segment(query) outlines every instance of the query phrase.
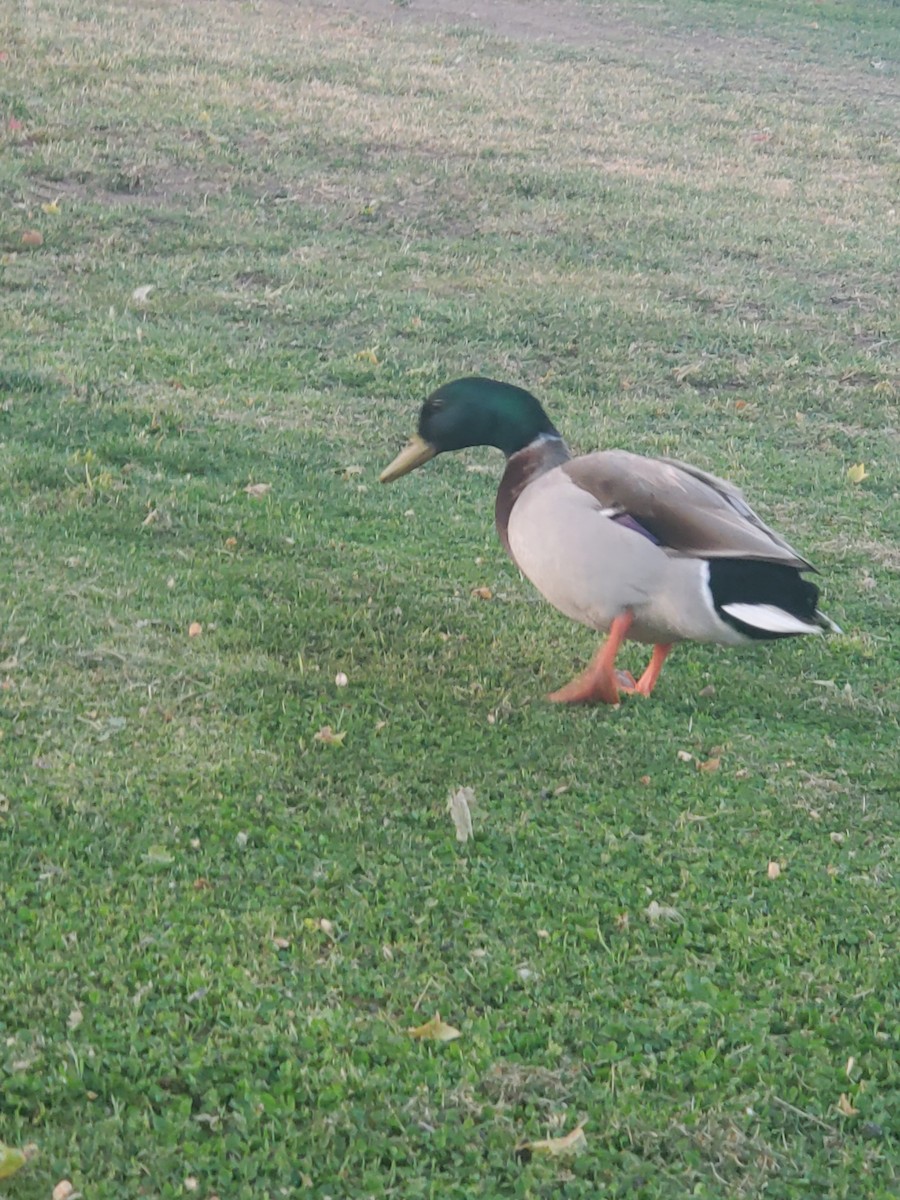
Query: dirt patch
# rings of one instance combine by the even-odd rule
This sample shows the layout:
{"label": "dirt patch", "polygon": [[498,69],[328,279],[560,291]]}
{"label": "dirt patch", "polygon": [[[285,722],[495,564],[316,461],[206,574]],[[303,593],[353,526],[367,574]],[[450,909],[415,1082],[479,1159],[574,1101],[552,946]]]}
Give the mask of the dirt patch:
{"label": "dirt patch", "polygon": [[204,198],[223,194],[229,186],[227,179],[199,173],[185,167],[167,166],[152,170],[93,173],[80,172],[77,177],[47,178],[39,174],[32,175],[30,199],[37,201],[64,199],[98,203],[108,208],[162,209],[179,203],[188,204]]}

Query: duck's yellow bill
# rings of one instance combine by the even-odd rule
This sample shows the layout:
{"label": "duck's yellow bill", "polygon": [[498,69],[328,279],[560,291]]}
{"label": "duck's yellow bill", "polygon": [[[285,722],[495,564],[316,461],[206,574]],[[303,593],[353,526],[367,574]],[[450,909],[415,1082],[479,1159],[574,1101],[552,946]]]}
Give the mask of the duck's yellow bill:
{"label": "duck's yellow bill", "polygon": [[437,449],[418,435],[414,435],[408,444],[382,473],[379,478],[381,483],[388,483],[412,471],[434,457]]}

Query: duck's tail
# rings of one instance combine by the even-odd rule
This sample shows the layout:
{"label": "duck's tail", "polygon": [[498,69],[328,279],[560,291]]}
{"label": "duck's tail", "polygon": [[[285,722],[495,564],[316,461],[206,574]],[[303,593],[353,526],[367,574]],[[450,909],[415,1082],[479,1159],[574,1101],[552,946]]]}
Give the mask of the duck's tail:
{"label": "duck's tail", "polygon": [[840,628],[818,608],[819,590],[815,585],[803,578],[798,568],[784,564],[742,559],[709,559],[709,586],[715,608],[721,618],[744,635],[754,639],[771,639],[808,634],[819,634],[826,630],[841,633]]}

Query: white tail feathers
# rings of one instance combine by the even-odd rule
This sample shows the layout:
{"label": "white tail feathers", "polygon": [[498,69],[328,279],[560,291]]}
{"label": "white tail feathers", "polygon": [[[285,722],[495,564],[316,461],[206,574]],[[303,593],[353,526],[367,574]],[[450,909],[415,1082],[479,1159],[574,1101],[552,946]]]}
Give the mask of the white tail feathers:
{"label": "white tail feathers", "polygon": [[[722,606],[722,611],[746,625],[775,634],[820,634],[823,626],[816,621],[806,621],[774,605],[746,603],[730,603]],[[829,627],[840,632],[829,619],[823,618]],[[818,611],[816,617],[824,617]]]}

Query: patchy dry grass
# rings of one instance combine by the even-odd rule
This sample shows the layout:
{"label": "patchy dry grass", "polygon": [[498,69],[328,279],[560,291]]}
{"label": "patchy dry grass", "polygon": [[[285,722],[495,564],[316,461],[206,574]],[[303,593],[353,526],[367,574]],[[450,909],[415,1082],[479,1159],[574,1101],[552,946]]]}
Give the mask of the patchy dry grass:
{"label": "patchy dry grass", "polygon": [[[35,1200],[65,1176],[96,1200],[127,1195],[495,1197],[796,1197],[886,1200],[897,1189],[896,848],[900,779],[898,612],[897,36],[888,4],[715,4],[387,3],[130,3],[28,0],[0,16],[0,605],[0,840],[5,858],[0,930],[8,961],[0,1012],[0,1141],[42,1147],[6,1193]],[[475,370],[536,389],[579,449],[611,444],[673,454],[730,476],[822,567],[826,605],[845,637],[742,655],[694,646],[674,655],[653,702],[612,712],[559,712],[541,700],[593,651],[592,639],[543,606],[503,558],[489,523],[497,461],[480,450],[437,464],[385,492],[374,485],[431,386]],[[587,1152],[570,1161],[516,1157],[519,1142],[564,1134],[586,1117]],[[474,787],[476,841],[459,850],[445,808],[449,789]],[[405,1034],[438,1009],[464,1036],[433,1048]]]}

